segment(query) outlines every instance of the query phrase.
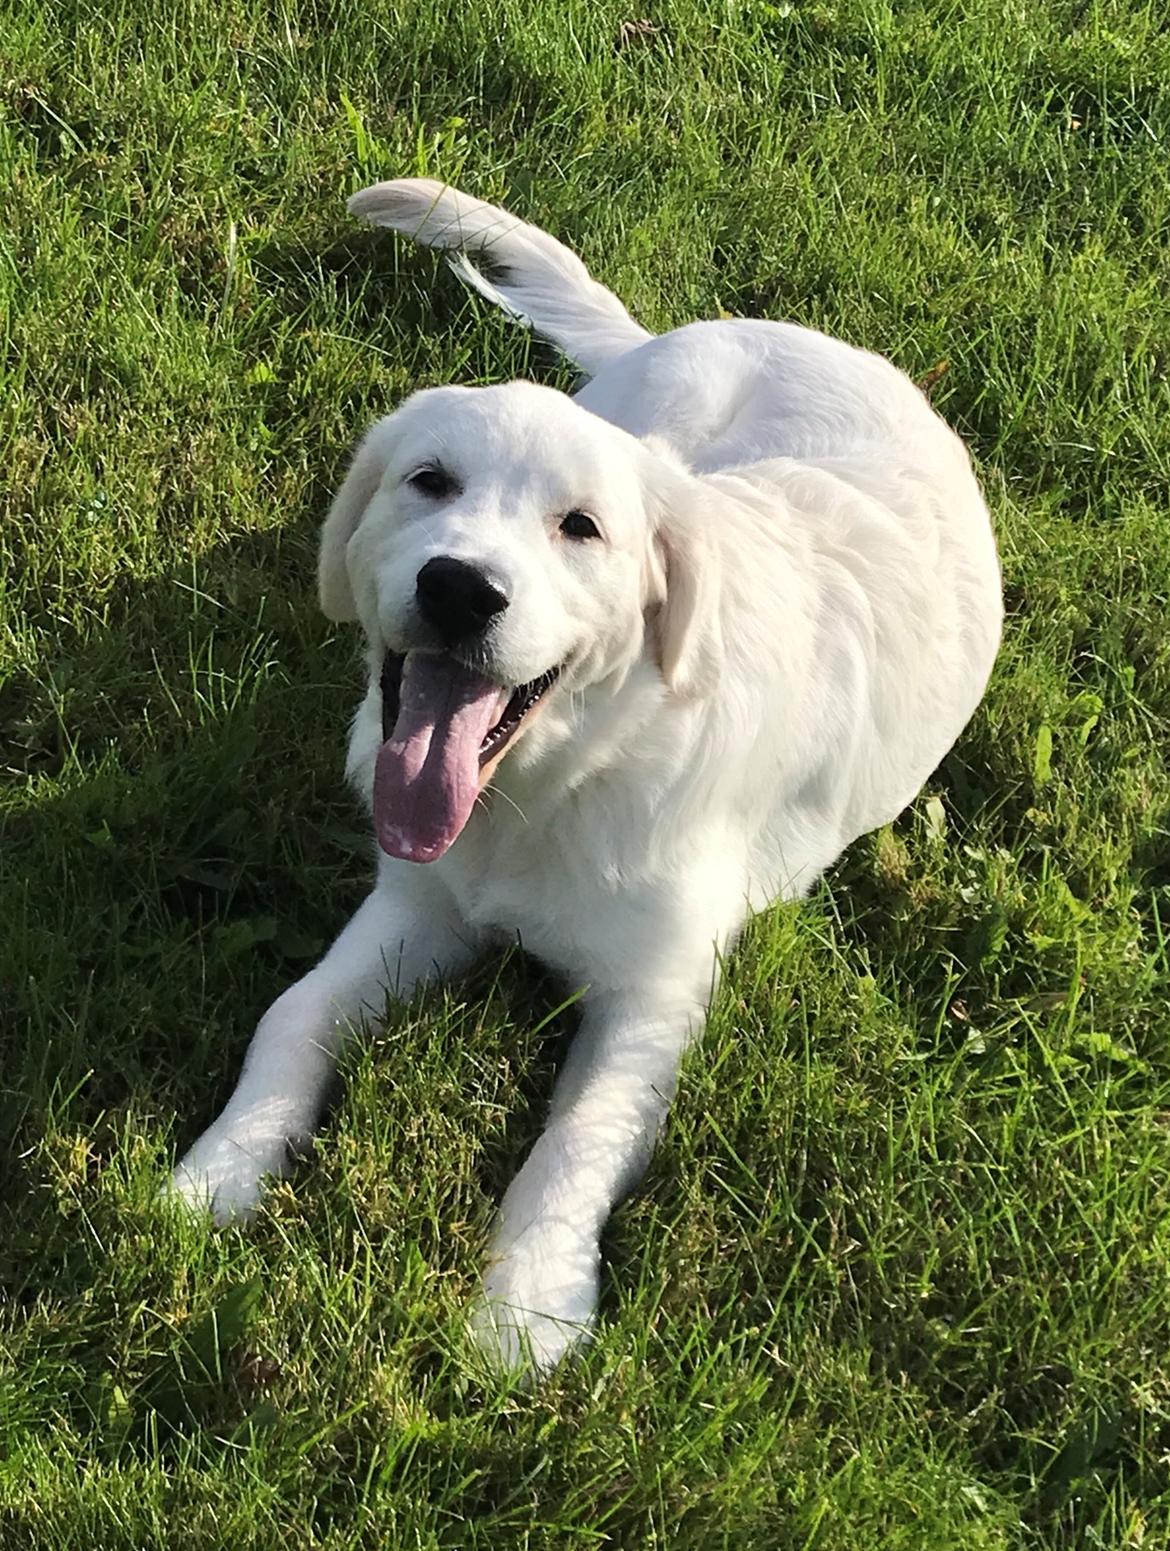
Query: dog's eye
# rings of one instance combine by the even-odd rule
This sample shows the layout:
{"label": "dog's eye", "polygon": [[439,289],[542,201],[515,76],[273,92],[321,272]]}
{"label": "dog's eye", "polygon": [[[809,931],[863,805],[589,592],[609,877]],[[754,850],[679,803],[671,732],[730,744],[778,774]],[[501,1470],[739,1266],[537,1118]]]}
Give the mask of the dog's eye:
{"label": "dog's eye", "polygon": [[455,493],[457,486],[455,480],[442,468],[435,466],[424,466],[408,476],[408,483],[423,495],[433,499],[440,499]]}
{"label": "dog's eye", "polygon": [[561,520],[560,531],[564,536],[577,540],[585,540],[600,537],[599,529],[591,517],[578,509],[570,512]]}

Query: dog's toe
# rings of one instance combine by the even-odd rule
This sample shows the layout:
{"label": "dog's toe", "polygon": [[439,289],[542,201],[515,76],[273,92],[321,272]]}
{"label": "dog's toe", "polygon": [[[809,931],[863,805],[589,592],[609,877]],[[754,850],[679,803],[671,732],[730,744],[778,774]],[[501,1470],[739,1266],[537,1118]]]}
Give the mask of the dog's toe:
{"label": "dog's toe", "polygon": [[216,1135],[213,1130],[204,1134],[179,1163],[170,1179],[168,1193],[195,1210],[209,1213],[214,1220],[221,1225],[250,1218],[260,1205],[265,1176],[287,1174],[289,1166],[288,1149],[283,1137],[260,1145],[254,1139],[246,1144],[229,1135]]}
{"label": "dog's toe", "polygon": [[591,1339],[598,1295],[597,1252],[574,1256],[571,1267],[562,1259],[529,1253],[508,1255],[492,1264],[470,1318],[471,1330],[480,1349],[496,1369],[532,1376],[552,1370],[566,1354]]}
{"label": "dog's toe", "polygon": [[497,1371],[531,1379],[550,1371],[572,1350],[588,1340],[591,1332],[591,1321],[577,1322],[520,1309],[484,1298],[475,1305],[470,1320],[470,1327],[478,1348]]}

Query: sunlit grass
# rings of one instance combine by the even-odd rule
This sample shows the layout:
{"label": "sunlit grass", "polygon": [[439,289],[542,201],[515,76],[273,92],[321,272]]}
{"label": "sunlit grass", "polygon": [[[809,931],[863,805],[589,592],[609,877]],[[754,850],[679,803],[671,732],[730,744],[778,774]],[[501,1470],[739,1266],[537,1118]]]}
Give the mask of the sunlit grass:
{"label": "sunlit grass", "polygon": [[[337,9],[193,0],[173,7],[10,4],[0,25],[3,161],[0,560],[0,977],[4,1038],[0,1085],[0,1546],[8,1548],[737,1547],[805,1551],[1169,1544],[1170,874],[1167,870],[1170,536],[1168,29],[1155,4],[665,3],[644,16],[610,3]],[[314,609],[314,532],[351,440],[413,386],[565,372],[423,256],[347,223],[343,196],[374,176],[440,175],[514,208],[567,239],[652,329],[722,312],[796,318],[887,353],[929,390],[978,455],[1001,541],[1010,619],[987,703],[912,811],[851,851],[814,899],[756,921],[737,955],[646,1184],[612,1222],[600,1334],[590,1353],[527,1396],[500,1389],[468,1352],[461,1325],[492,1204],[535,1133],[568,1017],[539,1025],[565,993],[517,958],[402,1011],[350,1067],[317,1157],[248,1231],[213,1232],[156,1205],[163,1169],[223,1102],[258,1013],[320,950],[362,893],[371,841],[341,782],[343,738],[361,678],[356,648]]]}

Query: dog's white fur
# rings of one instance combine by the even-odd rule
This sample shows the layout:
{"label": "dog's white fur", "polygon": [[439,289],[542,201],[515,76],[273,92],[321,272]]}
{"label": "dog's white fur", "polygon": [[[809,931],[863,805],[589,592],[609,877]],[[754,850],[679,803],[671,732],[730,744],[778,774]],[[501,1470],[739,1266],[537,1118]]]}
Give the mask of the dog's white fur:
{"label": "dog's white fur", "polygon": [[[281,996],[259,1024],[234,1096],[177,1168],[176,1188],[223,1219],[255,1207],[264,1175],[286,1170],[290,1146],[312,1133],[343,1033],[428,977],[459,972],[484,945],[515,938],[584,993],[581,1026],[556,1087],[548,1125],[505,1196],[496,1224],[475,1328],[499,1360],[549,1366],[590,1326],[597,1298],[600,1232],[615,1201],[640,1177],[669,1104],[682,1051],[703,1021],[720,958],[751,910],[802,894],[855,837],[894,818],[913,798],[981,700],[1002,624],[999,575],[989,520],[964,447],[890,363],[807,329],[760,321],[707,321],[651,338],[559,242],[497,209],[429,181],[377,184],[350,201],[356,214],[455,253],[462,277],[555,342],[593,377],[574,398],[528,383],[419,392],[365,436],[323,528],[321,604],[333,619],[359,619],[369,641],[370,687],[354,721],[347,771],[368,801],[381,733],[380,661],[417,643],[415,576],[428,557],[453,554],[501,573],[513,598],[494,635],[489,673],[512,686],[565,662],[560,683],[494,773],[493,786],[448,854],[426,868],[379,855],[375,887],[318,967]],[[460,491],[446,500],[425,499],[406,481],[433,458],[459,477]],[[600,541],[566,542],[557,525],[570,508],[586,508],[603,532]],[[472,268],[467,251],[489,258],[498,280]]]}

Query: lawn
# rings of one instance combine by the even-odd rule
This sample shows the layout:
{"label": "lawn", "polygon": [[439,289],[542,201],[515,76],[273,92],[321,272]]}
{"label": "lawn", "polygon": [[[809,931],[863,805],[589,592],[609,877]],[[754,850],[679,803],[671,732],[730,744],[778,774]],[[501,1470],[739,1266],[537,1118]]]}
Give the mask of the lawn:
{"label": "lawn", "polygon": [[[1160,0],[703,0],[480,0],[476,5],[7,0],[0,23],[3,160],[0,557],[0,1544],[4,1551],[355,1551],[359,1548],[746,1548],[750,1551],[961,1551],[1170,1545],[1170,638],[1170,32]],[[478,1366],[461,1333],[492,1206],[535,1132],[570,1021],[559,987],[519,956],[393,1014],[383,1036],[354,1051],[316,1157],[249,1227],[217,1232],[158,1204],[159,1180],[227,1096],[255,1019],[320,950],[363,893],[372,842],[342,779],[343,740],[362,677],[357,643],[314,604],[314,534],[355,434],[412,388],[441,381],[570,380],[549,353],[463,291],[434,258],[348,221],[344,196],[377,176],[435,175],[510,206],[571,243],[652,329],[723,313],[793,318],[886,353],[921,383],[975,451],[1001,542],[1008,613],[1004,648],[984,706],[911,811],[854,846],[812,899],[756,920],[738,951],[647,1181],[611,1223],[601,1329],[592,1350],[528,1393],[508,1388]]]}

